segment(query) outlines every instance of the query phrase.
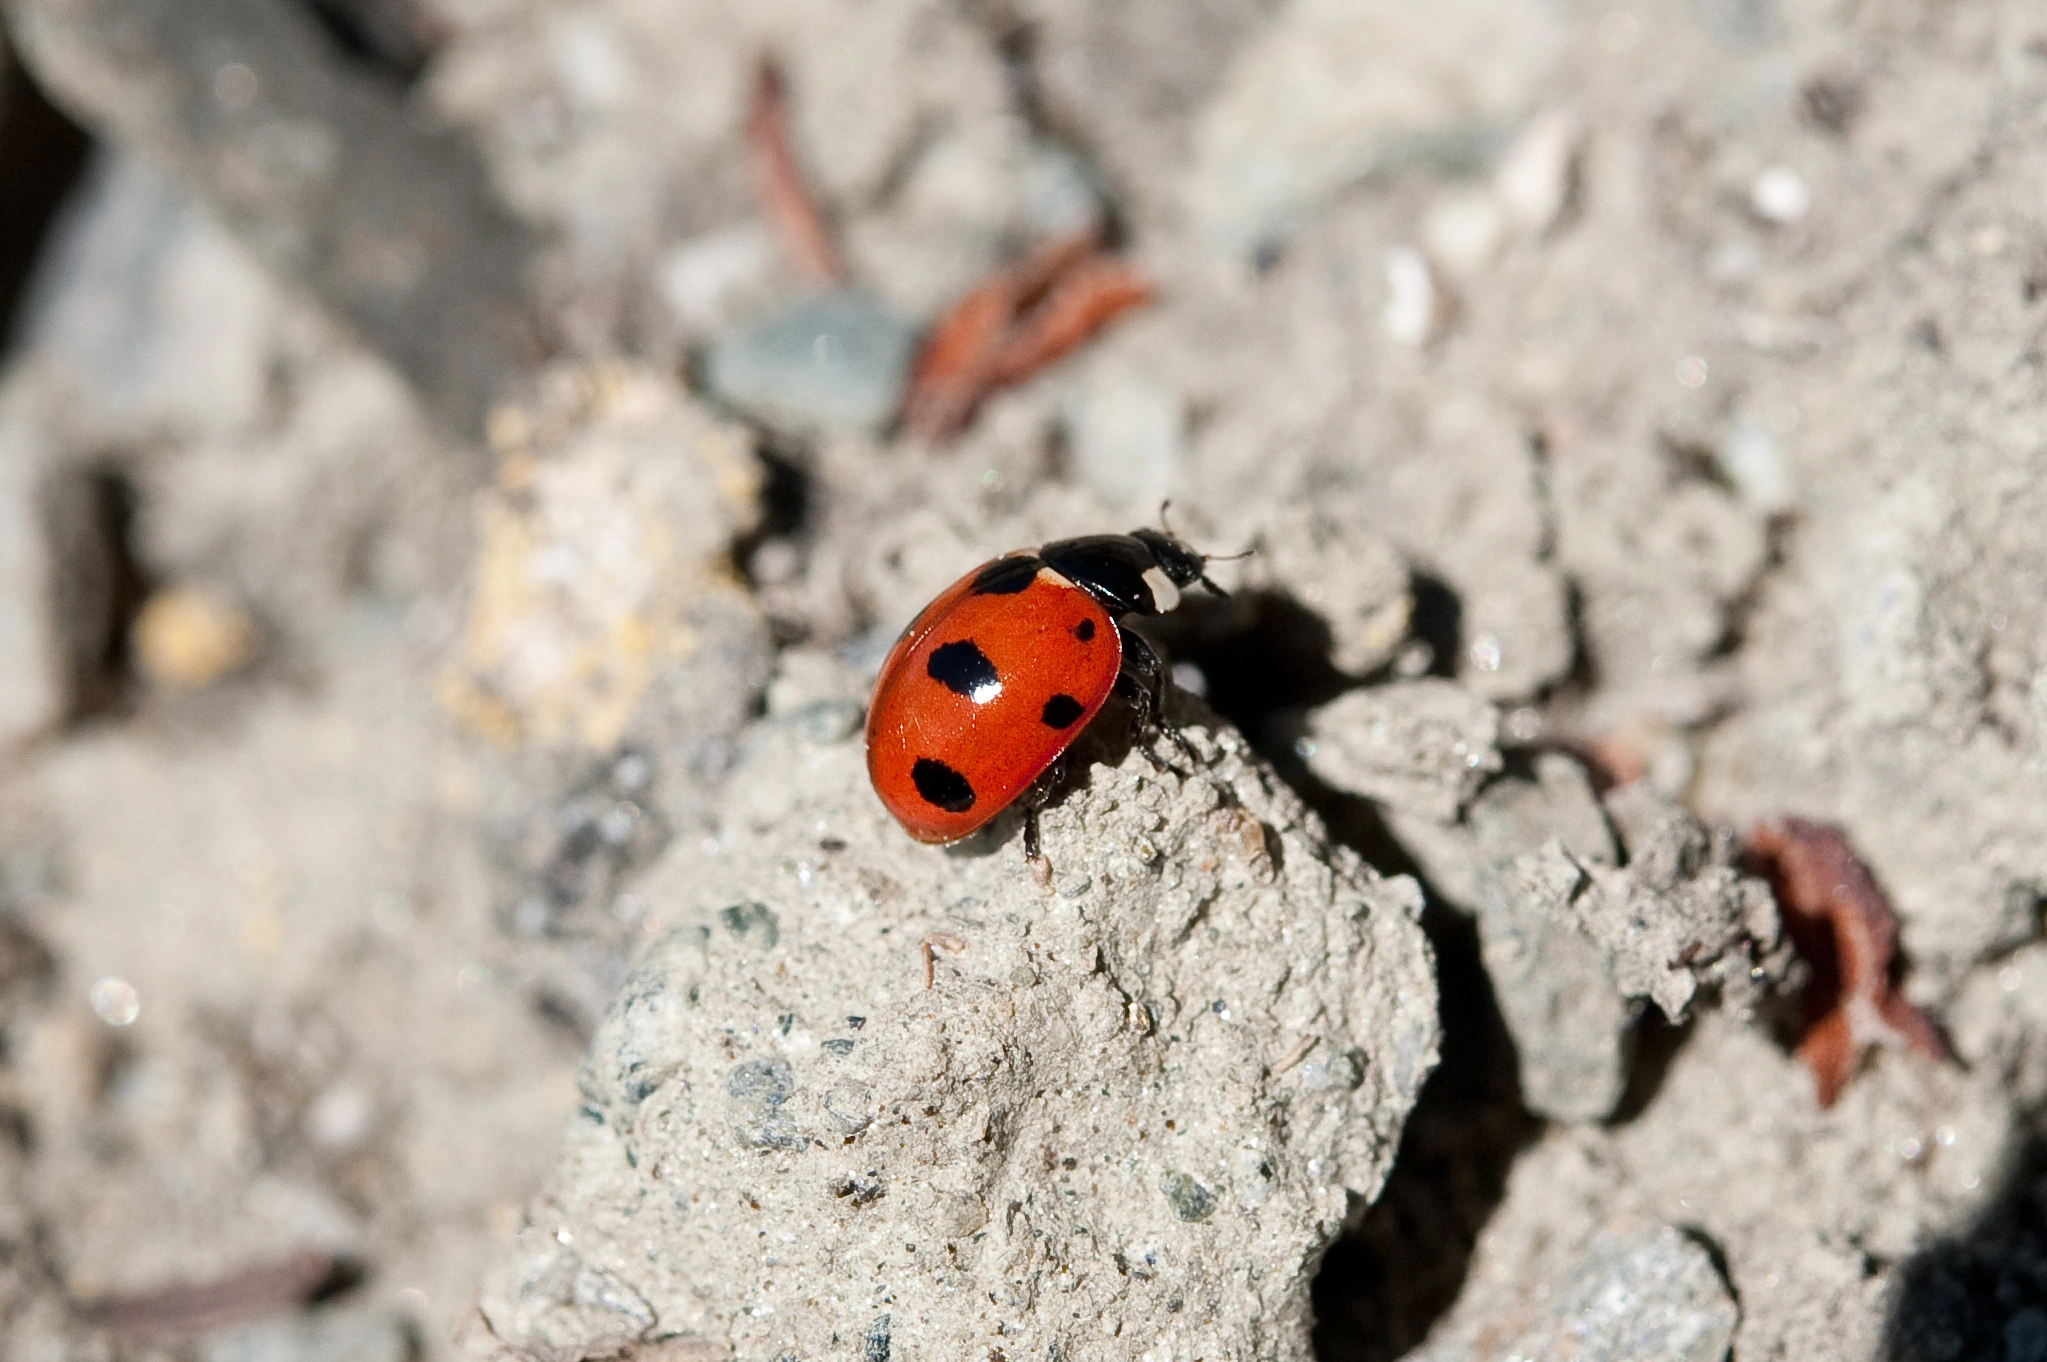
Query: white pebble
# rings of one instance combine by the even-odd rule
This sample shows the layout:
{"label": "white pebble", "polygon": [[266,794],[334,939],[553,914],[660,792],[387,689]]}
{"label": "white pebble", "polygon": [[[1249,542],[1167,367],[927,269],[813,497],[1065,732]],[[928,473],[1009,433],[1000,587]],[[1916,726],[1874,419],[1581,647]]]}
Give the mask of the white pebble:
{"label": "white pebble", "polygon": [[1388,250],[1385,259],[1385,273],[1388,295],[1382,314],[1382,324],[1387,336],[1398,344],[1419,348],[1435,337],[1441,318],[1441,299],[1427,260],[1420,251],[1410,246],[1399,246]]}
{"label": "white pebble", "polygon": [[1757,214],[1766,220],[1783,225],[1796,223],[1805,217],[1810,207],[1810,193],[1803,179],[1796,171],[1784,166],[1773,166],[1763,171],[1755,180],[1751,190],[1751,204]]}
{"label": "white pebble", "polygon": [[1744,504],[1761,515],[1774,515],[1789,509],[1795,496],[1791,476],[1777,440],[1769,428],[1754,419],[1737,420],[1715,450],[1715,461],[1723,475],[1730,481]]}
{"label": "white pebble", "polygon": [[1575,114],[1567,110],[1553,110],[1534,119],[1511,144],[1494,172],[1494,190],[1507,214],[1517,228],[1530,235],[1539,234],[1555,222],[1569,198],[1572,170],[1582,133],[1582,124]]}
{"label": "white pebble", "polygon": [[131,982],[117,976],[106,976],[91,984],[88,996],[91,1008],[99,1019],[110,1026],[127,1027],[138,1019],[140,1009],[139,992]]}
{"label": "white pebble", "polygon": [[359,1146],[371,1131],[375,1109],[368,1095],[353,1084],[342,1082],[329,1087],[314,1100],[306,1113],[306,1128],[311,1138],[322,1147],[337,1152],[346,1152]]}

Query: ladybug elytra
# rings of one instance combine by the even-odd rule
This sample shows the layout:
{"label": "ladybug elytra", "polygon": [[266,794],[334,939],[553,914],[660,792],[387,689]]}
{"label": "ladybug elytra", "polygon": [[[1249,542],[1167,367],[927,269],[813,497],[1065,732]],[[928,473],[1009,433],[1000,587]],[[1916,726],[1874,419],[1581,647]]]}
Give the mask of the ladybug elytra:
{"label": "ladybug elytra", "polygon": [[[1042,795],[1041,777],[1057,762],[1114,690],[1124,693],[1135,709],[1140,738],[1159,730],[1167,669],[1153,646],[1121,623],[1126,616],[1159,616],[1178,607],[1182,589],[1197,582],[1224,595],[1203,573],[1207,558],[1165,532],[1142,529],[1063,540],[997,558],[961,578],[924,609],[903,633],[882,665],[868,711],[866,731],[868,773],[883,804],[915,839],[931,843],[955,842],[982,827],[1027,791]],[[1025,855],[1038,858],[1035,801],[1025,808]]]}

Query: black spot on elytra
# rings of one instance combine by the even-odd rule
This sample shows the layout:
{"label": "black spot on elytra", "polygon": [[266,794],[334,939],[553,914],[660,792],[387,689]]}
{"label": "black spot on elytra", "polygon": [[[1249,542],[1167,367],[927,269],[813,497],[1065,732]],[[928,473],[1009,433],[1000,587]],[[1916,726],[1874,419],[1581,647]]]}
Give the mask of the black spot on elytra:
{"label": "black spot on elytra", "polygon": [[1061,693],[1053,696],[1045,703],[1041,715],[1042,722],[1052,729],[1066,729],[1084,714],[1084,706],[1072,696]]}
{"label": "black spot on elytra", "polygon": [[1000,678],[995,666],[972,640],[958,640],[943,644],[934,650],[927,663],[927,674],[958,695],[979,701],[991,698],[986,692],[1000,687]]}
{"label": "black spot on elytra", "polygon": [[972,589],[975,595],[1004,595],[1021,593],[1030,585],[1043,563],[1033,555],[1013,555],[996,560],[985,567],[975,576]]}
{"label": "black spot on elytra", "polygon": [[971,808],[976,798],[974,790],[964,775],[943,762],[929,758],[920,757],[913,763],[912,780],[919,794],[929,803],[946,812],[961,813]]}
{"label": "black spot on elytra", "polygon": [[1090,619],[1084,619],[1075,626],[1072,632],[1077,639],[1084,643],[1091,641],[1096,633],[1096,627],[1094,621]]}

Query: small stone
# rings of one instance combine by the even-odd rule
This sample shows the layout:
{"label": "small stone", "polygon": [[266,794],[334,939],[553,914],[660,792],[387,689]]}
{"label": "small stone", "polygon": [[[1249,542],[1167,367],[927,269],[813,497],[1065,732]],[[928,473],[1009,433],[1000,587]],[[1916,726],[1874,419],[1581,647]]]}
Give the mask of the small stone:
{"label": "small stone", "polygon": [[1448,299],[1436,284],[1427,256],[1411,246],[1402,245],[1388,249],[1383,260],[1387,295],[1381,314],[1381,327],[1389,339],[1409,348],[1419,348],[1439,336],[1448,318]]}
{"label": "small stone", "polygon": [[773,949],[779,942],[779,925],[775,913],[765,905],[756,902],[725,907],[719,915],[726,929],[735,937],[750,941],[764,951]]}
{"label": "small stone", "polygon": [[1499,716],[1495,707],[1452,682],[1428,678],[1376,686],[1350,692],[1313,713],[1308,720],[1306,755],[1311,770],[1330,784],[1404,811],[1447,822],[1452,821],[1483,782],[1503,767],[1497,743]]}
{"label": "small stone", "polygon": [[1796,494],[1787,462],[1777,436],[1766,424],[1750,419],[1735,420],[1714,450],[1715,463],[1748,508],[1761,515],[1774,516],[1790,510]]}
{"label": "small stone", "polygon": [[132,626],[131,641],[137,666],[147,678],[159,684],[184,689],[202,689],[246,665],[255,654],[259,633],[247,610],[225,594],[202,584],[160,587],[146,599]]}
{"label": "small stone", "polygon": [[1161,1179],[1161,1190],[1178,1218],[1184,1221],[1196,1222],[1205,1221],[1214,1213],[1216,1202],[1214,1194],[1189,1174],[1174,1172]]}
{"label": "small stone", "polygon": [[88,993],[89,1003],[95,1015],[107,1025],[119,1028],[130,1026],[138,1019],[141,1010],[139,992],[129,980],[116,976],[106,976],[94,982]]}
{"label": "small stone", "polygon": [[318,1145],[335,1152],[347,1152],[360,1146],[372,1131],[376,1114],[375,1106],[368,1093],[354,1084],[343,1082],[329,1087],[316,1098],[307,1110],[305,1122],[307,1132]]}
{"label": "small stone", "polygon": [[1571,921],[1571,904],[1585,884],[1585,873],[1554,840],[1542,850],[1515,859],[1500,876],[1480,915],[1481,954],[1519,1058],[1523,1099],[1535,1113],[1560,1121],[1596,1121],[1611,1114],[1625,1086],[1623,1038],[1632,1017],[1627,1001],[1615,985],[1605,955]]}
{"label": "small stone", "polygon": [[1583,136],[1583,122],[1570,110],[1555,110],[1535,118],[1523,129],[1500,160],[1493,177],[1493,189],[1508,218],[1523,235],[1538,235],[1554,224],[1569,201],[1574,162]]}
{"label": "small stone", "polygon": [[1035,237],[1052,238],[1079,231],[1100,220],[1103,211],[1100,189],[1085,162],[1063,147],[1040,142],[1034,145],[1024,170],[1025,218]]}
{"label": "small stone", "polygon": [[871,295],[849,290],[811,297],[747,329],[727,335],[713,346],[704,364],[704,380],[711,394],[767,423],[799,432],[860,433],[880,430],[896,415],[915,347],[915,332]]}
{"label": "small stone", "polygon": [[1752,209],[1762,218],[1780,225],[1791,225],[1803,220],[1811,206],[1810,193],[1803,178],[1794,170],[1784,166],[1773,166],[1760,173],[1752,185],[1750,197]]}
{"label": "small stone", "polygon": [[1663,1226],[1622,1237],[1604,1236],[1595,1241],[1566,1278],[1533,1302],[1534,1320],[1510,1340],[1491,1350],[1488,1356],[1525,1362],[1724,1362],[1741,1314],[1705,1247],[1676,1228]]}
{"label": "small stone", "polygon": [[725,739],[750,709],[751,673],[766,650],[765,626],[730,572],[732,543],[759,523],[762,474],[751,433],[688,396],[670,377],[639,366],[565,366],[549,373],[532,408],[519,414],[517,446],[502,451],[496,484],[481,500],[475,582],[463,635],[439,682],[438,699],[474,730],[505,748],[528,744],[612,750],[636,723],[672,744]]}

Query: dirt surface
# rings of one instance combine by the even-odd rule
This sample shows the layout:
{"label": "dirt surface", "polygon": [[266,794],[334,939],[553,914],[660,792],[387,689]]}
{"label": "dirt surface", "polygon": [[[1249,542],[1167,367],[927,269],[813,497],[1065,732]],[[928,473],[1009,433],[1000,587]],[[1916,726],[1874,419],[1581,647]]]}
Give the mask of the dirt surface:
{"label": "dirt surface", "polygon": [[[6,0],[0,129],[8,241],[78,155],[59,107],[97,140],[28,272],[0,373],[0,1354],[27,1359],[1036,1359],[2047,1359],[2047,469],[2040,338],[2047,311],[2047,21],[2028,3],[1757,0],[864,1]],[[1020,544],[1154,523],[1162,501],[1226,586],[1143,628],[1173,657],[1196,755],[1163,772],[1131,748],[1114,702],[1045,817],[1048,876],[1024,864],[1014,816],[954,852],[912,844],[874,801],[856,757],[866,687],[902,625],[962,571]],[[956,441],[914,440],[890,422],[919,334],[990,271],[1089,222],[1153,295],[1054,366],[988,398]],[[1892,982],[1940,1040],[1871,1048],[1828,1107],[1797,1052],[1837,960],[1787,933],[1743,834],[1780,814],[1838,826],[1898,919]],[[747,107],[764,51],[785,72],[791,140],[849,276],[820,288],[757,202]]]}

